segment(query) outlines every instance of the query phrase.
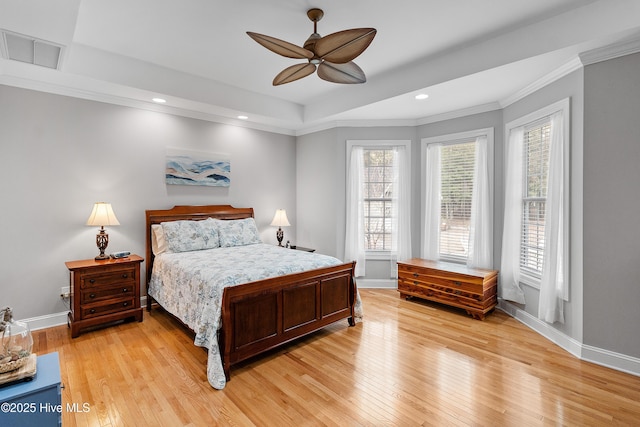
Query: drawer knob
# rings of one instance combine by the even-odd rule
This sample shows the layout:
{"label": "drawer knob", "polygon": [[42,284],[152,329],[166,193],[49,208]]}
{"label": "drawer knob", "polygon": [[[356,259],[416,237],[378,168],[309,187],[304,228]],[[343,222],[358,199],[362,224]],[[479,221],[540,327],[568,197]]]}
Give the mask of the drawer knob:
{"label": "drawer knob", "polygon": [[124,293],[128,292],[128,288],[123,288],[122,292]]}
{"label": "drawer knob", "polygon": [[128,274],[127,273],[123,273],[122,275],[123,276],[121,277],[126,279],[128,276]]}
{"label": "drawer knob", "polygon": [[413,273],[413,276],[417,278],[418,276],[419,278],[419,274],[417,273]]}
{"label": "drawer knob", "polygon": [[413,285],[419,285],[419,282],[417,281],[412,282],[415,284]]}
{"label": "drawer knob", "polygon": [[92,293],[88,296],[92,299],[96,297],[96,294],[94,293]]}
{"label": "drawer knob", "polygon": [[91,309],[88,311],[92,314],[93,314],[97,311],[95,309]]}
{"label": "drawer knob", "polygon": [[458,281],[454,281],[453,283],[457,286],[461,286],[462,284],[462,283]]}
{"label": "drawer knob", "polygon": [[128,306],[128,302],[124,302],[123,305],[124,307]]}
{"label": "drawer knob", "polygon": [[89,282],[93,284],[94,282],[95,284],[95,279],[90,279]]}

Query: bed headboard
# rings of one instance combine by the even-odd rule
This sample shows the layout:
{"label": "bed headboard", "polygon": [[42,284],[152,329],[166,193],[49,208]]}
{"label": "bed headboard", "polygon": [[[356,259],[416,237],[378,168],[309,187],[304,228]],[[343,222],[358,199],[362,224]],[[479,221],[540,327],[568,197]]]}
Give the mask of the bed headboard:
{"label": "bed headboard", "polygon": [[151,231],[151,225],[166,222],[180,220],[204,220],[210,217],[223,220],[228,220],[250,218],[254,218],[254,213],[253,208],[238,208],[228,205],[208,205],[206,206],[174,206],[173,208],[165,210],[146,210],[146,282],[148,286],[151,275],[154,259],[154,255],[152,250]]}

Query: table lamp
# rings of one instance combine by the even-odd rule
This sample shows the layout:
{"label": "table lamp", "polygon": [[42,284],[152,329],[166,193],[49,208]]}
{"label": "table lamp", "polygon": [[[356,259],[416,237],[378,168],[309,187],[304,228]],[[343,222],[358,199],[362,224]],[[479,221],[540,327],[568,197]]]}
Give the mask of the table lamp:
{"label": "table lamp", "polygon": [[284,235],[283,231],[281,227],[284,226],[290,226],[286,213],[285,209],[278,209],[275,214],[271,226],[279,226],[276,236],[277,236],[278,246],[282,246],[282,242]]}
{"label": "table lamp", "polygon": [[99,260],[109,259],[109,255],[105,255],[105,251],[108,245],[109,240],[108,235],[105,231],[104,226],[109,226],[120,225],[114,213],[110,203],[100,202],[94,204],[93,209],[86,223],[87,226],[101,226],[100,232],[96,236],[96,244],[101,253],[94,259]]}

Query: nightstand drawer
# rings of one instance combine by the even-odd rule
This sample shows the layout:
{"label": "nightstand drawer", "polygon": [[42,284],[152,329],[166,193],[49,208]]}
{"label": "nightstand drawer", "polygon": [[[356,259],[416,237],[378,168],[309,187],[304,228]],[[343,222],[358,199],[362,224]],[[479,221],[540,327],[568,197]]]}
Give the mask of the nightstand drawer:
{"label": "nightstand drawer", "polygon": [[94,289],[85,289],[81,291],[80,303],[83,304],[91,303],[107,299],[127,297],[133,298],[135,294],[135,282],[129,285],[125,284],[121,284],[111,287],[102,286]]}
{"label": "nightstand drawer", "polygon": [[82,289],[98,287],[112,287],[115,285],[124,285],[135,284],[136,280],[136,269],[133,268],[127,269],[112,271],[96,274],[82,274],[81,285]]}
{"label": "nightstand drawer", "polygon": [[118,300],[107,304],[103,304],[81,305],[81,314],[83,319],[89,319],[89,318],[102,316],[108,314],[120,312],[131,308],[135,308],[135,303],[133,297],[128,299]]}

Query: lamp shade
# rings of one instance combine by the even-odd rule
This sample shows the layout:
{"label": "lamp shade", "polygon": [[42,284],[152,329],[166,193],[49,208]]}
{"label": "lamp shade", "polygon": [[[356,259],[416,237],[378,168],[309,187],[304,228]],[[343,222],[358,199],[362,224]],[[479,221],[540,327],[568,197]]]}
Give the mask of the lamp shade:
{"label": "lamp shade", "polygon": [[109,226],[120,225],[113,211],[111,204],[103,202],[95,203],[92,211],[86,223],[87,226]]}
{"label": "lamp shade", "polygon": [[280,227],[285,226],[290,226],[290,224],[287,217],[286,212],[284,209],[278,209],[275,214],[273,220],[271,224],[271,226],[276,226]]}

